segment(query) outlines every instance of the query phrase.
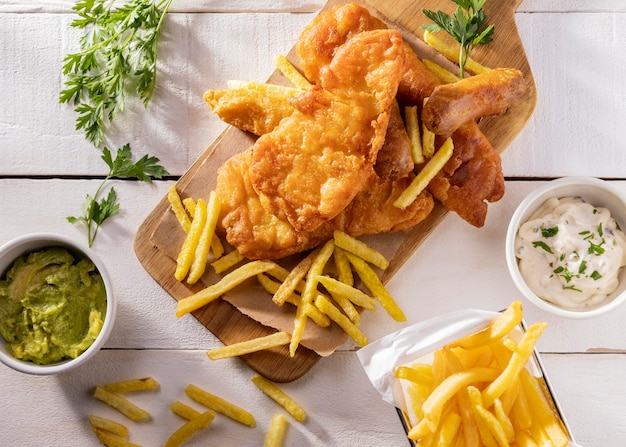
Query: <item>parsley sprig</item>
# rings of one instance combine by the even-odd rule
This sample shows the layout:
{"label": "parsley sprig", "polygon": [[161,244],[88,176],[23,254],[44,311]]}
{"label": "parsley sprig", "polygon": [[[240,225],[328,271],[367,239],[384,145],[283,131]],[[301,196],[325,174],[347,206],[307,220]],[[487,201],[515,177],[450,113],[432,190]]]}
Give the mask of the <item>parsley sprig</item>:
{"label": "parsley sprig", "polygon": [[76,130],[83,129],[88,140],[97,147],[102,145],[106,123],[112,121],[118,112],[124,112],[126,95],[137,93],[145,105],[149,103],[156,80],[157,50],[161,28],[172,0],[131,0],[118,7],[114,6],[115,0],[80,0],[72,8],[80,16],[71,23],[72,27],[88,30],[80,40],[80,51],[69,54],[64,58],[63,73],[67,78],[65,84],[66,88],[60,92],[60,102],[73,104],[78,115],[76,122]]}
{"label": "parsley sprig", "polygon": [[118,150],[114,160],[110,151],[106,146],[103,150],[102,158],[109,168],[109,172],[101,183],[93,196],[88,194],[83,205],[83,215],[78,217],[72,216],[66,218],[72,224],[84,223],[87,228],[88,245],[92,246],[97,234],[98,230],[105,220],[117,214],[120,208],[115,190],[112,186],[105,197],[98,200],[106,183],[113,178],[127,179],[131,178],[144,182],[151,183],[152,178],[161,178],[168,174],[167,170],[157,163],[161,161],[156,157],[145,155],[135,163],[132,162],[131,147],[127,144]]}
{"label": "parsley sprig", "polygon": [[487,18],[484,10],[482,9],[487,0],[452,0],[457,6],[455,13],[451,16],[441,11],[421,10],[425,15],[435,23],[423,25],[423,28],[433,33],[441,31],[445,31],[453,37],[460,45],[458,60],[460,71],[460,77],[464,78],[464,68],[470,54],[475,47],[480,44],[489,44],[493,39],[494,25],[486,25]]}

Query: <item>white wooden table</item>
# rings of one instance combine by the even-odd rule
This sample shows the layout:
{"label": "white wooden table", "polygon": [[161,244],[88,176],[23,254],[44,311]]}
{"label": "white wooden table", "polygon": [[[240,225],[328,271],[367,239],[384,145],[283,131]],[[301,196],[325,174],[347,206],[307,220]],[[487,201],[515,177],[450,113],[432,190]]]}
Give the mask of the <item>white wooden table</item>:
{"label": "white wooden table", "polygon": [[[515,16],[537,84],[538,105],[528,125],[502,156],[508,189],[503,200],[491,206],[485,228],[473,229],[451,213],[388,285],[412,323],[461,308],[500,309],[519,297],[505,267],[504,242],[507,222],[521,199],[545,180],[563,175],[585,175],[607,178],[626,191],[626,33],[624,0],[525,0]],[[159,391],[135,397],[153,415],[151,422],[129,425],[133,442],[158,447],[181,422],[167,407],[172,400],[185,399],[183,388],[193,382],[249,409],[258,420],[258,428],[246,428],[223,418],[206,433],[193,439],[188,445],[261,446],[270,418],[278,408],[249,382],[253,372],[237,359],[210,362],[204,352],[222,344],[192,317],[177,319],[174,314],[175,302],[147,274],[133,253],[133,238],[139,225],[165,193],[172,180],[146,184],[130,181],[115,181],[123,212],[104,225],[93,247],[109,267],[120,302],[116,324],[106,348],[91,362],[70,373],[55,377],[32,377],[0,367],[0,445],[9,447],[98,445],[86,421],[87,414],[118,416],[91,397],[94,385],[152,374],[162,383]],[[57,100],[62,84],[61,59],[75,48],[79,32],[69,26],[73,17],[70,0],[1,0],[0,9],[0,244],[27,232],[50,231],[84,239],[83,229],[68,224],[66,216],[79,213],[85,195],[93,192],[106,170],[99,153],[74,128],[75,113]],[[223,86],[228,79],[264,80],[273,71],[272,56],[288,51],[302,28],[323,4],[320,0],[232,0],[175,0],[165,26],[160,53],[158,87],[147,111],[136,105],[120,118],[109,142],[111,149],[129,142],[137,156],[147,153],[157,156],[174,176],[180,176],[225,127],[212,115],[201,99],[205,88]],[[576,321],[553,318],[529,304],[525,306],[526,321],[548,321],[549,328],[538,344],[548,373],[576,440],[585,447],[626,446],[626,307],[596,321]],[[286,446],[408,446],[394,409],[382,401],[367,380],[350,343],[330,357],[322,360],[304,377],[282,387],[308,410],[308,422],[290,424]],[[401,328],[382,312],[365,314],[362,325],[371,340]]]}

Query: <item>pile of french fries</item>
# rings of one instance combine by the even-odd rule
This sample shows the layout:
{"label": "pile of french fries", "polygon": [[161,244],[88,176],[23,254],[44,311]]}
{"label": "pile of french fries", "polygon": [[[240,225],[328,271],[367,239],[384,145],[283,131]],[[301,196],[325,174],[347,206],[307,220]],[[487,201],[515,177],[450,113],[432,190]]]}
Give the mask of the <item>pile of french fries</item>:
{"label": "pile of french fries", "polygon": [[533,447],[542,446],[563,447],[568,445],[569,437],[551,402],[546,396],[539,381],[526,367],[534,351],[536,343],[546,327],[546,323],[535,323],[528,327],[516,342],[514,335],[522,320],[522,307],[520,301],[515,301],[487,328],[443,347],[433,353],[431,364],[418,362],[396,368],[394,372],[396,378],[402,382],[409,408],[411,427],[407,436],[421,446],[504,447],[514,445],[518,447]]}
{"label": "pile of french fries", "polygon": [[[186,421],[173,431],[164,444],[165,447],[180,447],[197,432],[208,429],[218,413],[251,428],[256,428],[256,420],[249,411],[194,384],[189,384],[184,391],[187,396],[195,402],[203,406],[202,412],[179,400],[173,402],[168,406],[172,412]],[[127,399],[124,394],[132,392],[152,390],[159,388],[160,384],[152,377],[131,379],[102,386],[97,386],[94,397],[116,410],[133,422],[141,422],[151,419],[150,413]],[[107,447],[141,447],[128,440],[129,430],[127,425],[108,418],[89,414],[89,423],[100,442]],[[259,375],[254,375],[251,380],[261,391],[284,409],[298,422],[304,422],[307,416],[306,412],[297,402],[284,392],[275,384]],[[282,447],[289,421],[282,413],[275,413],[272,418],[265,438],[264,447]]]}
{"label": "pile of french fries", "polygon": [[[365,346],[368,342],[367,336],[360,330],[359,323],[362,310],[374,311],[378,302],[397,321],[405,321],[406,317],[385,287],[379,277],[376,268],[383,270],[390,264],[380,252],[343,232],[336,231],[333,238],[301,260],[293,269],[287,270],[275,262],[260,260],[248,261],[235,250],[225,254],[221,242],[215,244],[223,249],[212,253],[214,260],[210,261],[208,255],[209,238],[220,240],[215,233],[216,219],[205,219],[203,215],[214,216],[219,213],[220,203],[212,191],[207,205],[201,205],[201,199],[181,198],[173,185],[167,196],[182,228],[189,228],[177,260],[177,273],[181,265],[209,264],[220,274],[232,269],[217,282],[194,294],[178,301],[176,315],[180,317],[212,302],[248,279],[256,277],[278,307],[288,303],[297,307],[292,333],[279,331],[270,335],[215,349],[208,352],[209,359],[219,359],[247,354],[279,346],[289,345],[290,356],[294,356],[302,338],[305,327],[309,319],[321,327],[328,327],[332,321],[338,325],[360,346]],[[355,286],[355,272],[369,294]],[[201,275],[206,267],[197,267]],[[195,225],[196,219],[203,219],[201,224]],[[176,275],[176,279],[183,280],[184,276]],[[205,207],[203,212],[198,211],[199,206]]]}

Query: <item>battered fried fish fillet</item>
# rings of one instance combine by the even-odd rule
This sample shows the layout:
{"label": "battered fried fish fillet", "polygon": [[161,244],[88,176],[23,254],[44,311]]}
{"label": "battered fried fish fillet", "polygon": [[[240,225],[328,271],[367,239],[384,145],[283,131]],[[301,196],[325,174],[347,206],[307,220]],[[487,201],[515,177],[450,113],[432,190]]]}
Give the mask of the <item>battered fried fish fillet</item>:
{"label": "battered fried fish fillet", "polygon": [[284,215],[298,232],[310,232],[339,214],[365,186],[385,137],[390,111],[404,67],[401,35],[395,30],[375,30],[357,34],[336,50],[331,63],[320,70],[318,86],[289,101],[297,109],[282,121],[271,133],[261,136],[252,148],[250,179],[267,211],[276,215]]}
{"label": "battered fried fish fillet", "polygon": [[487,202],[495,202],[503,197],[505,189],[500,157],[474,121],[470,121],[459,128],[452,135],[454,149],[452,157],[430,183],[428,188],[433,194],[447,209],[452,210],[469,223],[477,227],[483,227],[488,207]]}
{"label": "battered fried fish fillet", "polygon": [[205,91],[204,99],[214,113],[219,116],[221,120],[242,130],[250,132],[256,135],[261,135],[271,132],[280,122],[283,118],[292,114],[294,110],[293,106],[289,103],[288,98],[296,95],[279,94],[275,92],[269,92],[256,89],[240,88],[242,89],[214,90]]}
{"label": "battered fried fish fillet", "polygon": [[487,72],[434,88],[422,112],[422,120],[428,129],[437,134],[450,134],[467,122],[486,116],[502,114],[523,96],[526,90],[526,83],[520,70],[510,68],[497,68]]}
{"label": "battered fried fish fillet", "polygon": [[299,232],[282,216],[278,216],[267,212],[250,181],[249,175],[251,151],[247,150],[232,157],[218,169],[218,176],[216,192],[221,201],[221,212],[219,222],[219,230],[225,234],[229,243],[248,259],[280,259],[312,248],[332,238],[334,230],[341,230],[355,237],[404,230],[413,226],[425,218],[432,210],[434,202],[430,193],[425,191],[407,209],[399,209],[392,204],[412,180],[413,175],[394,181],[383,180],[372,172],[366,186],[340,214],[333,219],[324,223],[311,232]]}

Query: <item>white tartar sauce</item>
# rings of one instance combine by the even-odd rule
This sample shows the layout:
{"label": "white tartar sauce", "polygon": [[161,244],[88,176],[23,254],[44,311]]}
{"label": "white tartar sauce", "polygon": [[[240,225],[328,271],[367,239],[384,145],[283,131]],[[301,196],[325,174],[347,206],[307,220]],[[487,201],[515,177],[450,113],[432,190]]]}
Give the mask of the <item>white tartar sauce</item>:
{"label": "white tartar sauce", "polygon": [[569,197],[559,199],[553,198],[546,201],[518,231],[515,248],[520,271],[531,290],[543,299],[566,308],[577,309],[597,305],[603,301],[617,288],[619,271],[626,263],[626,237],[619,226],[606,208],[596,207],[578,198]]}

